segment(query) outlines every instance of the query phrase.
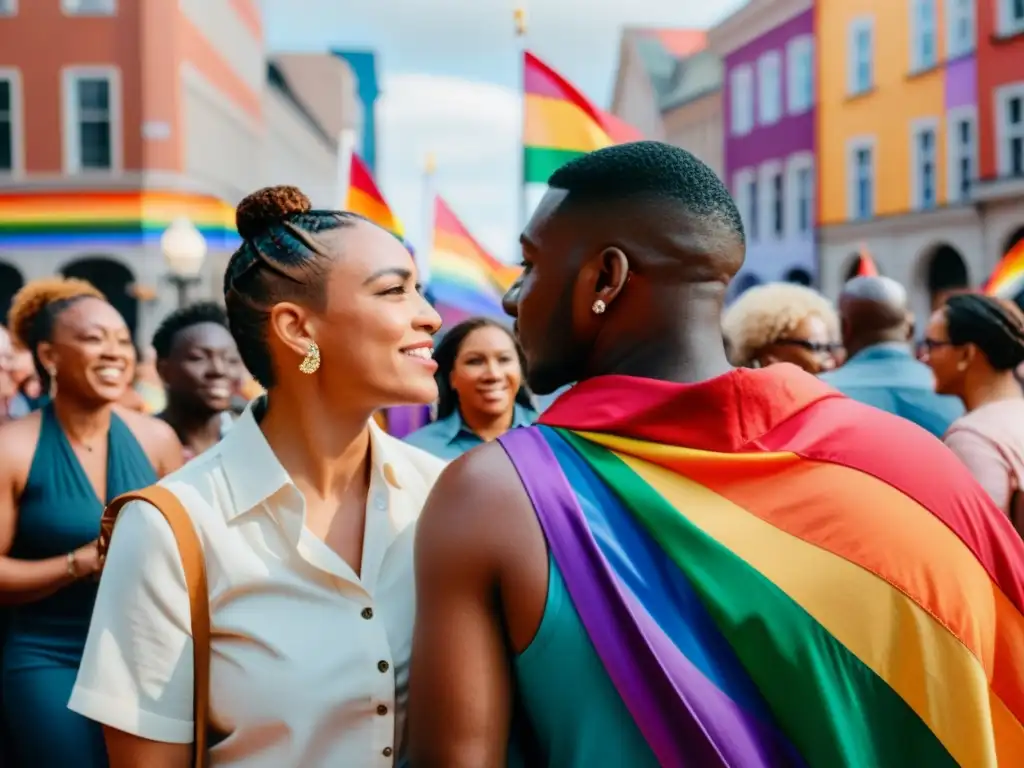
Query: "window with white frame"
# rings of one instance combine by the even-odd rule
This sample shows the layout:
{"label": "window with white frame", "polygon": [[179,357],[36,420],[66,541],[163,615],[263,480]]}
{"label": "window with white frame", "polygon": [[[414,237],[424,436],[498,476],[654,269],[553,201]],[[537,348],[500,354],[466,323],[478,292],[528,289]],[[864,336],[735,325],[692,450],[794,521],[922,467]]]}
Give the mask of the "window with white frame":
{"label": "window with white frame", "polygon": [[20,112],[20,83],[17,73],[12,70],[0,70],[0,173],[10,173],[18,169],[20,150],[19,146]]}
{"label": "window with white frame", "polygon": [[916,209],[931,209],[937,204],[937,158],[938,120],[929,118],[915,122],[912,127],[912,167],[911,171],[913,204]]}
{"label": "window with white frame", "polygon": [[977,173],[978,152],[977,131],[977,113],[974,105],[951,110],[947,117],[947,149],[949,157],[947,165],[948,195],[950,201],[965,201],[969,199],[972,185]]}
{"label": "window with white frame", "polygon": [[975,0],[947,0],[946,30],[947,34],[947,59],[954,59],[970,54],[976,49],[976,31]]}
{"label": "window with white frame", "polygon": [[761,56],[758,61],[758,89],[757,98],[759,123],[763,125],[770,125],[778,122],[782,115],[781,57],[778,51],[771,51]]}
{"label": "window with white frame", "polygon": [[782,239],[785,235],[786,224],[785,215],[785,183],[782,164],[778,162],[769,162],[761,166],[760,171],[759,190],[762,196],[761,207],[763,218],[763,234],[765,239]]}
{"label": "window with white frame", "polygon": [[733,179],[733,196],[743,221],[747,243],[756,242],[758,238],[758,212],[759,208],[757,176],[753,169],[744,169],[735,173]]}
{"label": "window with white frame", "polygon": [[787,163],[786,173],[787,207],[788,218],[787,229],[791,237],[802,238],[807,236],[812,232],[814,220],[814,170],[813,155],[809,153],[800,153],[790,157]]}
{"label": "window with white frame", "polygon": [[116,13],[117,7],[117,0],[61,0],[62,9],[66,14],[73,15],[112,15]]}
{"label": "window with white frame", "polygon": [[809,34],[795,38],[788,43],[786,68],[787,74],[787,109],[790,114],[797,114],[807,111],[813,105],[814,87],[813,38]]}
{"label": "window with white frame", "polygon": [[910,25],[911,33],[911,71],[919,71],[928,69],[935,66],[937,62],[937,25],[936,0],[911,0],[910,7],[912,16]]}
{"label": "window with white frame", "polygon": [[848,75],[848,91],[850,95],[857,95],[867,92],[873,87],[874,79],[873,55],[874,51],[874,23],[871,17],[861,17],[851,21],[849,26],[847,71]]}
{"label": "window with white frame", "polygon": [[65,164],[69,172],[90,171],[107,171],[115,169],[120,149],[120,88],[116,70],[108,68],[65,69]]}
{"label": "window with white frame", "polygon": [[1024,177],[1024,81],[997,88],[995,96],[997,123],[996,127],[997,143],[997,156],[1000,176]]}
{"label": "window with white frame", "polygon": [[863,220],[873,218],[875,211],[875,143],[873,139],[858,139],[850,142],[848,149],[848,214],[850,219]]}
{"label": "window with white frame", "polygon": [[733,135],[740,136],[747,134],[752,130],[754,121],[753,102],[753,78],[752,71],[749,65],[743,65],[732,71],[730,78],[730,92],[731,130]]}
{"label": "window with white frame", "polygon": [[1009,36],[1024,32],[1024,0],[995,0],[998,4],[998,28],[1000,36]]}
{"label": "window with white frame", "polygon": [[18,7],[18,0],[0,0],[0,17],[7,16],[13,16],[17,15]]}

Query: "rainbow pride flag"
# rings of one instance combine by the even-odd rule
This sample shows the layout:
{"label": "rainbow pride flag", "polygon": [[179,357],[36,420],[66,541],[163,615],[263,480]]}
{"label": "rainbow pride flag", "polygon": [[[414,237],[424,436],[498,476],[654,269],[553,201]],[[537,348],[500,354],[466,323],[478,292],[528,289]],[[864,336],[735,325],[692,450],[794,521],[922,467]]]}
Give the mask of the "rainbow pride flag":
{"label": "rainbow pride flag", "polygon": [[983,291],[986,295],[1013,300],[1024,291],[1024,240],[1021,240],[1008,251],[1000,261],[984,286]]}
{"label": "rainbow pride flag", "polygon": [[472,316],[481,315],[502,319],[506,317],[501,307],[501,298],[518,276],[519,267],[504,264],[492,256],[470,233],[443,198],[437,196],[435,200],[433,241],[429,259],[430,290],[436,306],[447,326]]}
{"label": "rainbow pride flag", "polygon": [[661,766],[907,768],[1024,766],[1024,543],[957,459],[926,433],[895,417],[852,401],[790,365],[737,371],[702,384],[680,385],[619,375],[580,382],[546,411],[537,427],[513,430],[500,439],[522,478],[579,618],[632,720]]}
{"label": "rainbow pride flag", "polygon": [[872,256],[865,245],[861,244],[859,251],[856,273],[857,277],[874,276],[879,276],[879,272],[876,264]]}
{"label": "rainbow pride flag", "polygon": [[560,166],[580,155],[615,144],[643,139],[641,133],[614,116],[597,108],[564,78],[530,52],[524,52],[524,166],[524,184],[546,184],[549,177]]}
{"label": "rainbow pride flag", "polygon": [[368,167],[354,152],[351,157],[349,181],[345,210],[364,216],[368,220],[389,231],[404,242],[405,238],[404,228],[383,197]]}

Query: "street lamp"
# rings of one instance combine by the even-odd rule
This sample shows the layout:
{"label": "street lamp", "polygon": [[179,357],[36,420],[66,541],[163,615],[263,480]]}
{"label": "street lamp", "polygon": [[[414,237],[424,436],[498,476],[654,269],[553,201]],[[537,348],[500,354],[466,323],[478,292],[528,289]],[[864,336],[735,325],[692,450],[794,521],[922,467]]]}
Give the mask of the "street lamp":
{"label": "street lamp", "polygon": [[179,217],[172,222],[162,235],[160,241],[161,249],[170,271],[169,280],[177,289],[178,306],[183,307],[187,302],[188,287],[201,281],[200,275],[207,252],[207,244],[204,237],[187,217]]}

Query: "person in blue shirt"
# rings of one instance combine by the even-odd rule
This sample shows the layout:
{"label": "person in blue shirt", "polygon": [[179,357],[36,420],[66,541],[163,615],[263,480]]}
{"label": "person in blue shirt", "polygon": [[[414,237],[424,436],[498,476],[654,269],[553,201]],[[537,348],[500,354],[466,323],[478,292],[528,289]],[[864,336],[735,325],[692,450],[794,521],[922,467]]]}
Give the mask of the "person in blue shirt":
{"label": "person in blue shirt", "polygon": [[910,346],[913,330],[913,317],[909,310],[906,289],[896,281],[883,276],[866,276],[852,279],[844,287],[839,303],[843,341],[848,357],[845,365],[834,371],[822,374],[820,378],[851,398],[910,420],[940,438],[954,420],[963,414],[963,405],[957,398],[936,394],[932,370],[913,356]]}
{"label": "person in blue shirt", "polygon": [[439,367],[435,375],[439,390],[436,421],[406,436],[406,442],[445,460],[452,460],[476,445],[495,440],[511,428],[532,424],[537,416],[530,393],[523,380],[524,357],[515,340],[507,328],[488,318],[476,317],[463,321],[447,332],[436,347],[434,357]]}

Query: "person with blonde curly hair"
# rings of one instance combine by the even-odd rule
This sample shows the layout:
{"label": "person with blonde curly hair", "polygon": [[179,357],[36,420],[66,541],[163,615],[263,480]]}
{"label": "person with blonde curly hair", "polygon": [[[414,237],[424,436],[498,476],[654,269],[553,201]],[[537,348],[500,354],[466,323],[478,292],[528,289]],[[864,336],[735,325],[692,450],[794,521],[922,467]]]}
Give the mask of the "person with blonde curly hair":
{"label": "person with blonde curly hair", "polygon": [[81,658],[97,592],[96,577],[101,567],[96,546],[104,504],[120,494],[144,487],[181,464],[181,447],[169,426],[152,418],[116,408],[131,383],[135,359],[133,341],[122,317],[91,284],[80,280],[53,278],[30,282],[15,295],[7,323],[16,342],[29,351],[50,400],[40,409],[0,427],[0,602],[14,607],[3,656],[4,719],[17,765],[99,768],[108,764],[100,727],[66,708]]}
{"label": "person with blonde curly hair", "polygon": [[746,291],[724,312],[722,324],[724,337],[734,365],[755,368],[763,367],[776,363],[792,363],[814,375],[835,368],[840,352],[838,318],[832,304],[815,290],[798,284],[781,282],[757,286]]}

